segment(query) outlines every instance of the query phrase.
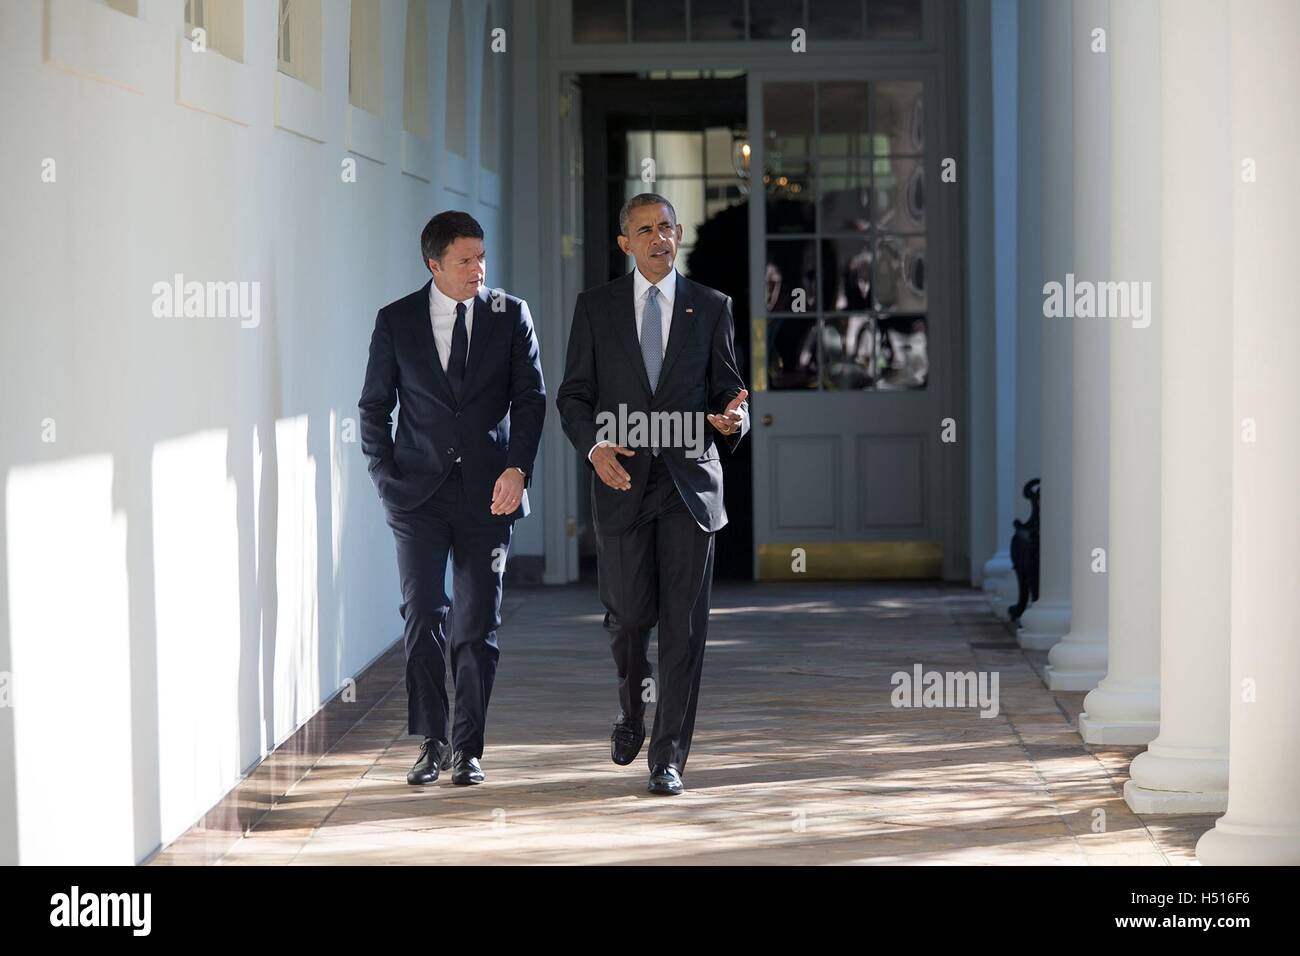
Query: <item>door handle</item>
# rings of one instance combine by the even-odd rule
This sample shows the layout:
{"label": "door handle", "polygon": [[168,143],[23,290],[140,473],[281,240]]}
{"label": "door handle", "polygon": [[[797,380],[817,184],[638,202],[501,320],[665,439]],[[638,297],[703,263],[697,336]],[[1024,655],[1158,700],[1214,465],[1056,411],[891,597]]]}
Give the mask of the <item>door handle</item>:
{"label": "door handle", "polygon": [[765,427],[773,425],[774,417],[770,414],[764,414],[761,418],[761,422]]}

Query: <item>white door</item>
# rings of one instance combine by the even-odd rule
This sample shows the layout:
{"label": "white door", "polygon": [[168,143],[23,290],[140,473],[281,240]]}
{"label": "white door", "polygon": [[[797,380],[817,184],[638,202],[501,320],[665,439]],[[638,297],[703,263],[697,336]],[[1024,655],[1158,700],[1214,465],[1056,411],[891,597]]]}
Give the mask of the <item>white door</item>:
{"label": "white door", "polygon": [[959,421],[959,316],[955,291],[957,247],[947,240],[957,224],[931,200],[938,187],[939,159],[950,152],[934,141],[940,129],[927,107],[936,79],[922,69],[872,78],[870,70],[855,70],[852,78],[750,74],[752,323],[755,576],[761,579],[800,578],[944,577],[952,574],[956,516],[953,512],[956,444],[943,442],[944,419]]}

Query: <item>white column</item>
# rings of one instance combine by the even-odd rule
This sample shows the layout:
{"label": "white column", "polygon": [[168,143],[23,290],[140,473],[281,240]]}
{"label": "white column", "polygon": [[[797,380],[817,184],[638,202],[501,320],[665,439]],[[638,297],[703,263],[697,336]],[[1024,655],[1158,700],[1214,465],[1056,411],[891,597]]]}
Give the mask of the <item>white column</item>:
{"label": "white column", "polygon": [[[1034,320],[1041,322],[1041,393],[1040,406],[1041,466],[1040,599],[1027,610],[1020,622],[1019,642],[1023,647],[1045,649],[1052,646],[1070,628],[1071,478],[1071,439],[1072,339],[1068,324],[1043,320],[1042,283],[1055,277],[1058,281],[1071,266],[1073,245],[1072,212],[1073,144],[1070,51],[1071,22],[1069,0],[1045,0],[1034,13],[1041,27],[1036,36],[1029,28],[1022,31],[1022,58],[1027,44],[1038,44],[1041,61],[1039,216],[1041,235],[1041,278],[1037,284]],[[1020,281],[1030,283],[1033,273],[1026,273]]]}
{"label": "white column", "polygon": [[[1051,690],[1091,690],[1105,675],[1107,660],[1107,571],[1101,568],[1096,550],[1108,551],[1109,420],[1108,413],[1109,319],[1077,317],[1045,320],[1048,326],[1061,323],[1072,329],[1073,366],[1072,449],[1071,629],[1050,651],[1047,672]],[[1099,30],[1109,32],[1109,0],[1074,0],[1072,5],[1073,125],[1074,163],[1073,191],[1074,269],[1077,280],[1102,281],[1110,274],[1110,53],[1095,51]]]}
{"label": "white column", "polygon": [[1009,547],[1015,503],[1019,496],[1015,470],[1017,437],[1015,417],[1020,395],[1017,389],[1018,346],[1017,325],[1017,166],[1018,162],[1017,109],[1017,0],[991,0],[990,9],[991,78],[994,281],[994,310],[997,344],[995,426],[996,441],[994,554],[983,564],[984,588],[1000,598],[1008,589],[1015,590],[1015,577],[1010,559]]}
{"label": "white column", "polygon": [[1227,804],[1228,664],[1231,461],[1231,383],[1224,351],[1206,344],[1223,341],[1233,305],[1229,271],[1233,256],[1232,242],[1227,0],[1162,0],[1159,46],[1161,101],[1161,274],[1156,294],[1161,353],[1160,650],[1160,735],[1133,760],[1124,793],[1128,805],[1138,813],[1220,813]]}
{"label": "white column", "polygon": [[[1300,865],[1300,698],[1294,687],[1300,671],[1300,492],[1300,328],[1296,307],[1296,253],[1300,245],[1300,191],[1295,183],[1300,164],[1300,60],[1295,56],[1300,29],[1300,5],[1291,0],[1258,0],[1230,3],[1232,162],[1225,170],[1234,172],[1232,285],[1233,417],[1231,640],[1230,662],[1230,769],[1227,813],[1198,841],[1197,858],[1205,865]],[[1242,162],[1254,163],[1255,182],[1243,182]]]}
{"label": "white column", "polygon": [[996,203],[993,151],[994,128],[991,81],[990,0],[972,0],[961,5],[965,54],[963,91],[966,141],[965,175],[968,186],[962,192],[968,255],[964,286],[969,327],[969,429],[972,448],[970,459],[970,528],[973,582],[979,583],[986,570],[984,558],[997,550],[998,494],[997,465],[1000,453],[997,425],[998,334],[995,301],[995,252],[994,211]]}
{"label": "white column", "polygon": [[1159,730],[1160,592],[1160,448],[1159,441],[1161,316],[1153,315],[1151,297],[1159,284],[1161,190],[1159,0],[1125,0],[1112,6],[1108,39],[1111,76],[1111,151],[1113,175],[1111,189],[1111,281],[1126,283],[1141,296],[1130,300],[1132,317],[1110,318],[1108,665],[1106,676],[1086,697],[1078,726],[1085,743],[1108,745],[1148,744]]}
{"label": "white column", "polygon": [[[1042,358],[1041,228],[1039,202],[1040,186],[1042,67],[1042,0],[1019,0],[1017,15],[1017,147],[1016,298],[1015,302],[1017,346],[1015,420],[1015,458],[1012,517],[1028,521],[1031,507],[1021,492],[1029,480],[1042,477],[1040,399],[1042,384],[1040,365]],[[1005,606],[1012,606],[1018,598],[1018,579],[1011,572],[1002,585],[1001,598]],[[1004,534],[1009,538],[1013,529],[1008,525]]]}

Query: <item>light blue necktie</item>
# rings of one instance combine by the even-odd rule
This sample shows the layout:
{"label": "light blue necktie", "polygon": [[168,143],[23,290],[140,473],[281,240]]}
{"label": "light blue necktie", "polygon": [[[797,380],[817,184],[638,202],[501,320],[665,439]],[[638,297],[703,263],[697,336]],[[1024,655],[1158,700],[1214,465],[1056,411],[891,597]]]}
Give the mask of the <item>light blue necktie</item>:
{"label": "light blue necktie", "polygon": [[658,299],[659,291],[656,286],[651,286],[648,292],[648,299],[644,309],[640,337],[640,341],[644,362],[652,393],[656,390],[663,360],[662,333],[662,316]]}
{"label": "light blue necktie", "polygon": [[[651,286],[648,292],[648,298],[643,312],[640,339],[644,362],[652,393],[656,390],[661,370],[663,358],[661,310],[658,299],[659,289],[655,286]],[[652,446],[652,456],[657,458],[660,449]]]}

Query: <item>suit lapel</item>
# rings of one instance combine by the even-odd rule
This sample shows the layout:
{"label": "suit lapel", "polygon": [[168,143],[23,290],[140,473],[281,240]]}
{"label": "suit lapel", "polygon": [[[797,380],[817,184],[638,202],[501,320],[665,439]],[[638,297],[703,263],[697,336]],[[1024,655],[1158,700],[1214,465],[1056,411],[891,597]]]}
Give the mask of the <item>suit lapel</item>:
{"label": "suit lapel", "polygon": [[434,390],[447,406],[455,406],[449,381],[443,369],[432,329],[432,322],[430,312],[430,296],[432,280],[424,286],[411,314],[411,320],[414,326],[416,339],[419,344],[424,363],[430,368],[434,385]]}
{"label": "suit lapel", "polygon": [[661,384],[665,381],[677,356],[681,351],[685,342],[689,336],[694,317],[694,299],[688,281],[677,273],[673,310],[668,341],[660,377]]}
{"label": "suit lapel", "polygon": [[485,287],[480,289],[473,307],[473,323],[461,400],[461,405],[469,397],[477,380],[476,372],[481,362],[496,324],[497,315],[493,311],[488,291]]}
{"label": "suit lapel", "polygon": [[637,333],[635,314],[635,286],[632,272],[628,273],[624,279],[616,284],[612,291],[614,303],[612,321],[616,334],[623,345],[643,387],[648,395],[652,394]]}

